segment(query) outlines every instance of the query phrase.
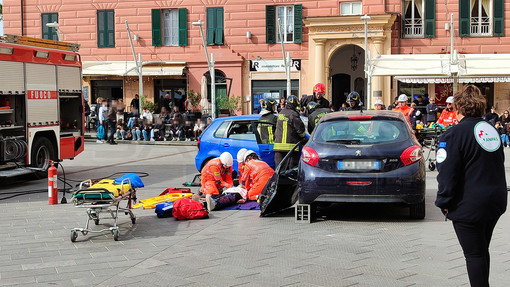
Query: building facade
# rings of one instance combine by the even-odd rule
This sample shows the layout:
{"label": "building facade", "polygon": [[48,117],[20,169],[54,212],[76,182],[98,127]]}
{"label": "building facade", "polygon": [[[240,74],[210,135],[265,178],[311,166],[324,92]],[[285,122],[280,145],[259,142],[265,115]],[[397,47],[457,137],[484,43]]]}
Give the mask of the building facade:
{"label": "building facade", "polygon": [[[84,89],[89,101],[94,102],[97,97],[122,98],[127,102],[138,92],[138,77],[126,27],[126,20],[131,31],[135,54],[140,53],[143,63],[143,94],[150,100],[160,104],[164,95],[168,92],[176,103],[181,105],[189,91],[205,93],[210,85],[202,80],[209,77],[207,63],[199,27],[192,24],[198,21],[203,23],[204,40],[210,53],[214,53],[217,98],[238,96],[242,103],[242,113],[250,113],[257,105],[260,98],[270,96],[278,98],[285,96],[286,80],[281,41],[292,59],[291,73],[291,90],[294,95],[310,94],[316,82],[323,82],[327,88],[327,97],[336,108],[343,103],[348,92],[356,90],[366,99],[367,79],[365,72],[365,27],[370,58],[391,54],[450,54],[451,34],[445,27],[454,18],[454,49],[466,54],[510,53],[509,39],[505,34],[508,14],[504,0],[466,0],[441,2],[428,0],[374,0],[352,1],[326,0],[303,1],[287,0],[169,0],[165,1],[117,0],[46,0],[4,0],[5,33],[52,39],[58,39],[54,28],[47,27],[46,23],[58,22],[60,35],[63,41],[80,43],[83,63]],[[376,76],[371,79],[371,100],[380,97],[388,105],[398,93],[405,93],[412,97],[420,95],[436,96],[441,101],[454,90],[452,81],[431,77]],[[505,77],[492,77],[488,76],[466,79],[463,84],[470,81],[480,86],[491,103],[501,109],[510,106],[510,86]],[[371,15],[366,24],[361,18],[363,14]]]}

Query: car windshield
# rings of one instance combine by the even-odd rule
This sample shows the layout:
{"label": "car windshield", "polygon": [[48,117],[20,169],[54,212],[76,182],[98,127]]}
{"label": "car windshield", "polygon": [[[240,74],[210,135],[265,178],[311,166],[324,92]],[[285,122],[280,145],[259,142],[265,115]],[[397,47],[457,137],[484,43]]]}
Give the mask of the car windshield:
{"label": "car windshield", "polygon": [[384,119],[364,120],[356,120],[340,119],[335,121],[327,121],[322,123],[317,126],[313,136],[313,141],[320,143],[329,143],[347,145],[370,145],[404,141],[409,138],[409,133],[404,122],[397,120]]}

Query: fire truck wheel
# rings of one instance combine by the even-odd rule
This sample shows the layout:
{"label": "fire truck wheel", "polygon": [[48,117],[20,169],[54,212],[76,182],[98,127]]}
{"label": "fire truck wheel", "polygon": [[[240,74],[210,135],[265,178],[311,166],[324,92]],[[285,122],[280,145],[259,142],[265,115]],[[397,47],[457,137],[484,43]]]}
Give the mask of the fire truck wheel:
{"label": "fire truck wheel", "polygon": [[44,137],[40,137],[35,140],[32,148],[31,159],[32,166],[46,170],[49,168],[49,160],[55,158],[54,148],[50,141]]}

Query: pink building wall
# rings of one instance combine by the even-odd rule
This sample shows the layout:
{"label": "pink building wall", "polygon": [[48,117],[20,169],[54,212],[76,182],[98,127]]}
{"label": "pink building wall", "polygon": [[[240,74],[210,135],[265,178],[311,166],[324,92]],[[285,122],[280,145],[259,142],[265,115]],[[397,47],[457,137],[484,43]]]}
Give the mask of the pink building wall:
{"label": "pink building wall", "polygon": [[[132,61],[132,55],[124,20],[128,20],[132,33],[139,35],[140,40],[134,42],[136,51],[142,53],[143,61],[173,61],[186,62],[189,68],[188,77],[188,88],[199,92],[201,76],[208,70],[198,27],[192,26],[192,22],[200,20],[206,23],[206,7],[224,7],[224,46],[208,46],[209,52],[215,53],[216,67],[233,80],[231,95],[248,96],[251,92],[242,77],[246,77],[246,62],[259,57],[266,59],[281,59],[281,44],[266,44],[265,5],[303,5],[303,18],[321,16],[338,16],[340,12],[340,3],[353,1],[325,0],[302,1],[286,0],[156,0],[152,1],[128,0],[24,0],[23,18],[20,0],[4,0],[4,33],[38,37],[42,37],[41,13],[58,13],[61,33],[63,41],[78,42],[81,46],[80,53],[84,61]],[[458,35],[459,17],[459,1],[436,1],[436,37],[413,39],[399,37],[400,16],[392,28],[391,52],[405,54],[444,53],[450,50],[450,35],[444,28],[445,23],[450,23],[450,14],[454,13],[454,24],[456,35]],[[153,47],[152,42],[151,8],[188,8],[188,45],[184,47]],[[455,46],[460,52],[471,53],[510,53],[510,40],[508,36],[500,37],[457,37],[455,39]],[[97,10],[115,9],[115,48],[97,48]],[[402,0],[363,0],[363,13],[371,15],[389,13],[402,14]],[[308,60],[308,29],[303,25],[303,42],[298,44],[290,43],[286,45],[286,51],[290,52],[292,58],[301,59],[303,68],[314,66]],[[505,32],[510,34],[510,3],[505,3]],[[310,93],[312,80],[301,78],[300,82],[302,93]],[[304,77],[314,77],[313,73],[304,71]],[[246,39],[246,31],[251,31],[252,39]]]}
{"label": "pink building wall", "polygon": [[[190,24],[199,20],[206,24],[206,7],[224,7],[224,46],[208,46],[209,53],[215,53],[216,68],[224,72],[227,77],[234,78],[231,94],[242,95],[241,67],[244,61],[261,57],[265,59],[281,59],[281,44],[266,44],[265,5],[284,5],[303,4],[303,17],[339,15],[339,2],[330,0],[310,1],[217,0],[193,0],[145,1],[135,0],[111,1],[92,0],[87,1],[79,0],[24,0],[24,28],[22,33],[21,14],[21,0],[4,0],[4,30],[6,34],[15,34],[42,38],[41,13],[58,13],[62,41],[76,42],[81,45],[80,52],[83,61],[131,61],[133,57],[124,21],[128,20],[131,32],[138,35],[140,40],[134,42],[136,53],[141,52],[143,61],[185,61],[189,68],[189,89],[200,91],[200,79],[207,69],[199,28]],[[184,47],[152,47],[151,9],[188,8],[188,45]],[[115,9],[115,48],[97,48],[97,10],[110,10]],[[291,58],[306,59],[308,55],[307,30],[303,27],[303,42],[299,44],[290,43],[286,45],[286,51],[291,52]],[[251,31],[252,39],[246,39],[246,31]]]}

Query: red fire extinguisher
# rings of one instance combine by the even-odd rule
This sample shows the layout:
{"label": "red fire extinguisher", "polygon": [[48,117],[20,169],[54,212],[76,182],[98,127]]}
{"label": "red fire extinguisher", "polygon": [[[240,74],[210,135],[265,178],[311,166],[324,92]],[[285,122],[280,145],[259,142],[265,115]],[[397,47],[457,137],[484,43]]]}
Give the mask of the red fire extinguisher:
{"label": "red fire extinguisher", "polygon": [[58,182],[57,175],[57,169],[54,164],[54,162],[50,160],[49,162],[50,166],[48,170],[48,189],[49,203],[50,205],[57,204],[58,204],[58,195],[57,180]]}

